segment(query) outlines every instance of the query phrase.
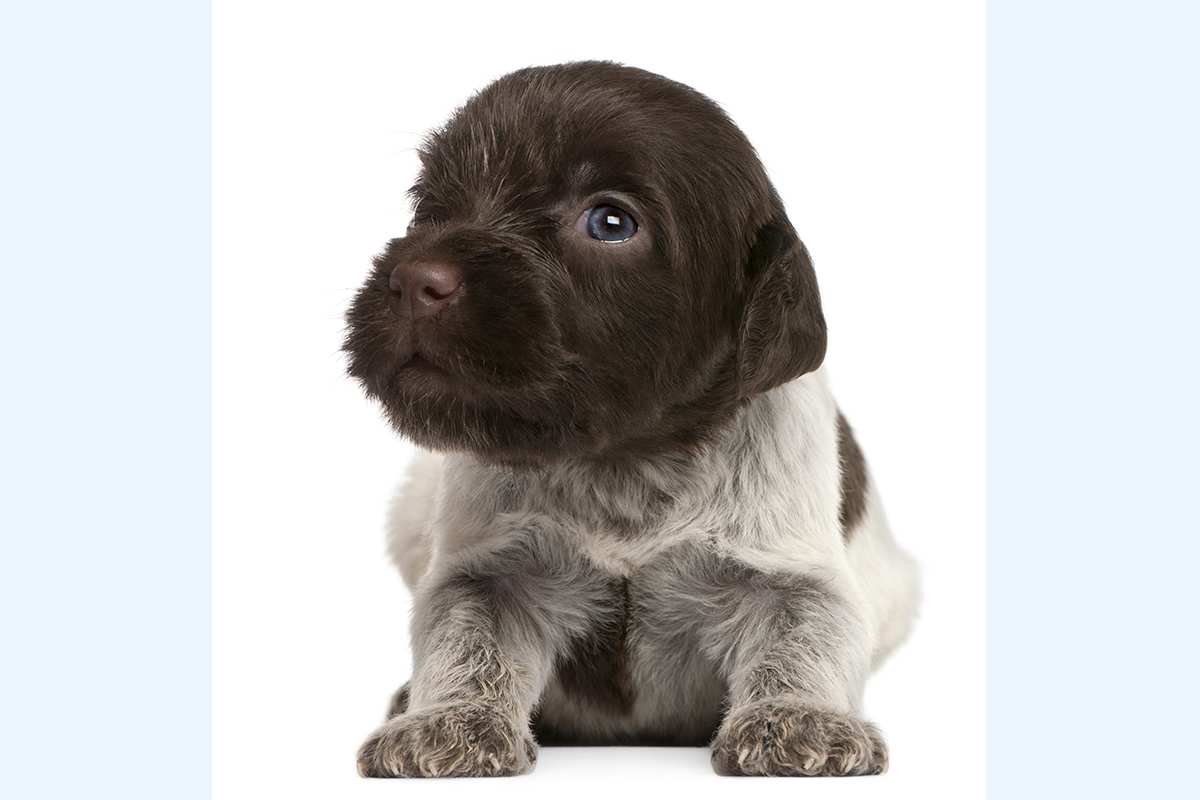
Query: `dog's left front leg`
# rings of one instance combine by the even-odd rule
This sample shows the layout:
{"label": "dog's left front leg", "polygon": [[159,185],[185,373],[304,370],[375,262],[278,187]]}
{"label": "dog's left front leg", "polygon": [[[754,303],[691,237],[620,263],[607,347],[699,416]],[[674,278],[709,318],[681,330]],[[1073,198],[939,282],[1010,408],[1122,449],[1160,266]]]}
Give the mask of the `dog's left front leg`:
{"label": "dog's left front leg", "polygon": [[722,653],[729,689],[729,708],[712,745],[712,763],[717,773],[729,775],[828,776],[878,774],[887,768],[887,748],[876,727],[858,717],[858,708],[869,661],[869,644],[866,625],[855,605],[826,582],[803,576],[749,574],[721,590],[724,610],[712,647]]}
{"label": "dog's left front leg", "polygon": [[545,685],[558,650],[573,632],[586,624],[588,610],[603,598],[590,595],[597,579],[547,530],[499,537],[502,544],[466,558],[451,558],[425,577],[414,600],[413,628],[414,672],[403,698],[403,708],[373,733],[358,753],[358,772],[367,777],[505,776],[529,772],[536,760],[536,747],[530,731],[530,715]]}

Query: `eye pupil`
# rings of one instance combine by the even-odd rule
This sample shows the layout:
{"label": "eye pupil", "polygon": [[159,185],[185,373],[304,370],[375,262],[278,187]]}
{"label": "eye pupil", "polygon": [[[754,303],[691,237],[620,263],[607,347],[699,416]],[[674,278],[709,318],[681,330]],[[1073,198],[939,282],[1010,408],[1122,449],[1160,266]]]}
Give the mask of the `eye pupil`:
{"label": "eye pupil", "polygon": [[609,242],[621,242],[629,239],[637,232],[638,226],[632,215],[620,208],[609,205],[602,205],[592,208],[587,215],[587,233],[594,239]]}

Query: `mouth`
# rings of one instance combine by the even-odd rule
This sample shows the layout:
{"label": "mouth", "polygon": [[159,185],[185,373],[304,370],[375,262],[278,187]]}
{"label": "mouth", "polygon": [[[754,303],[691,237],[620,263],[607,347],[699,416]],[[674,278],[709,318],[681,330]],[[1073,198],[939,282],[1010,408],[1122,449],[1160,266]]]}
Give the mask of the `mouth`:
{"label": "mouth", "polygon": [[401,371],[422,374],[438,374],[442,375],[446,374],[446,370],[432,361],[425,355],[415,350],[410,357],[401,367]]}

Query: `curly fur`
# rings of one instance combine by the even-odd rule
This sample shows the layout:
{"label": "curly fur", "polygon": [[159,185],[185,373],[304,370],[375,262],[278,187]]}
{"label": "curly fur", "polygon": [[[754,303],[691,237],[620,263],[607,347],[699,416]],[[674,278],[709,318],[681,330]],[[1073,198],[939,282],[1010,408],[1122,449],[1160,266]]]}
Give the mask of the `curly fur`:
{"label": "curly fur", "polygon": [[446,704],[428,708],[418,713],[396,716],[373,734],[358,752],[358,770],[365,777],[432,777],[509,776],[529,772],[536,762],[536,749],[527,727],[523,729],[487,705],[475,704]]}
{"label": "curly fur", "polygon": [[721,775],[771,776],[847,776],[880,774],[888,768],[887,748],[877,729],[871,724],[847,715],[806,707],[798,697],[794,700],[784,696],[762,700],[737,708],[727,716],[712,746],[713,768]]}

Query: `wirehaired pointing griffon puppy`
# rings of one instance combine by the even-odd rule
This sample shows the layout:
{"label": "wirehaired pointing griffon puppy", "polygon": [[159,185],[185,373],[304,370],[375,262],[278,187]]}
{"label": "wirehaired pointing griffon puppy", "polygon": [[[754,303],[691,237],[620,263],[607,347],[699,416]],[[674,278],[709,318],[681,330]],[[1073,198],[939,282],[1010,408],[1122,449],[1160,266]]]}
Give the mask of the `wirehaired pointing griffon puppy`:
{"label": "wirehaired pointing griffon puppy", "polygon": [[500,79],[472,98],[422,146],[411,228],[387,245],[347,313],[349,369],[400,433],[433,452],[419,457],[391,512],[389,550],[415,596],[412,629],[414,673],[357,757],[361,774],[375,777],[514,775],[533,769],[538,743],[711,744],[713,766],[722,775],[873,775],[888,766],[885,740],[859,710],[867,673],[908,634],[917,602],[913,561],[895,545],[851,428],[839,412],[822,372],[827,333],[812,264],[750,143],[716,104],[690,88],[636,68],[592,62],[520,70]]}

